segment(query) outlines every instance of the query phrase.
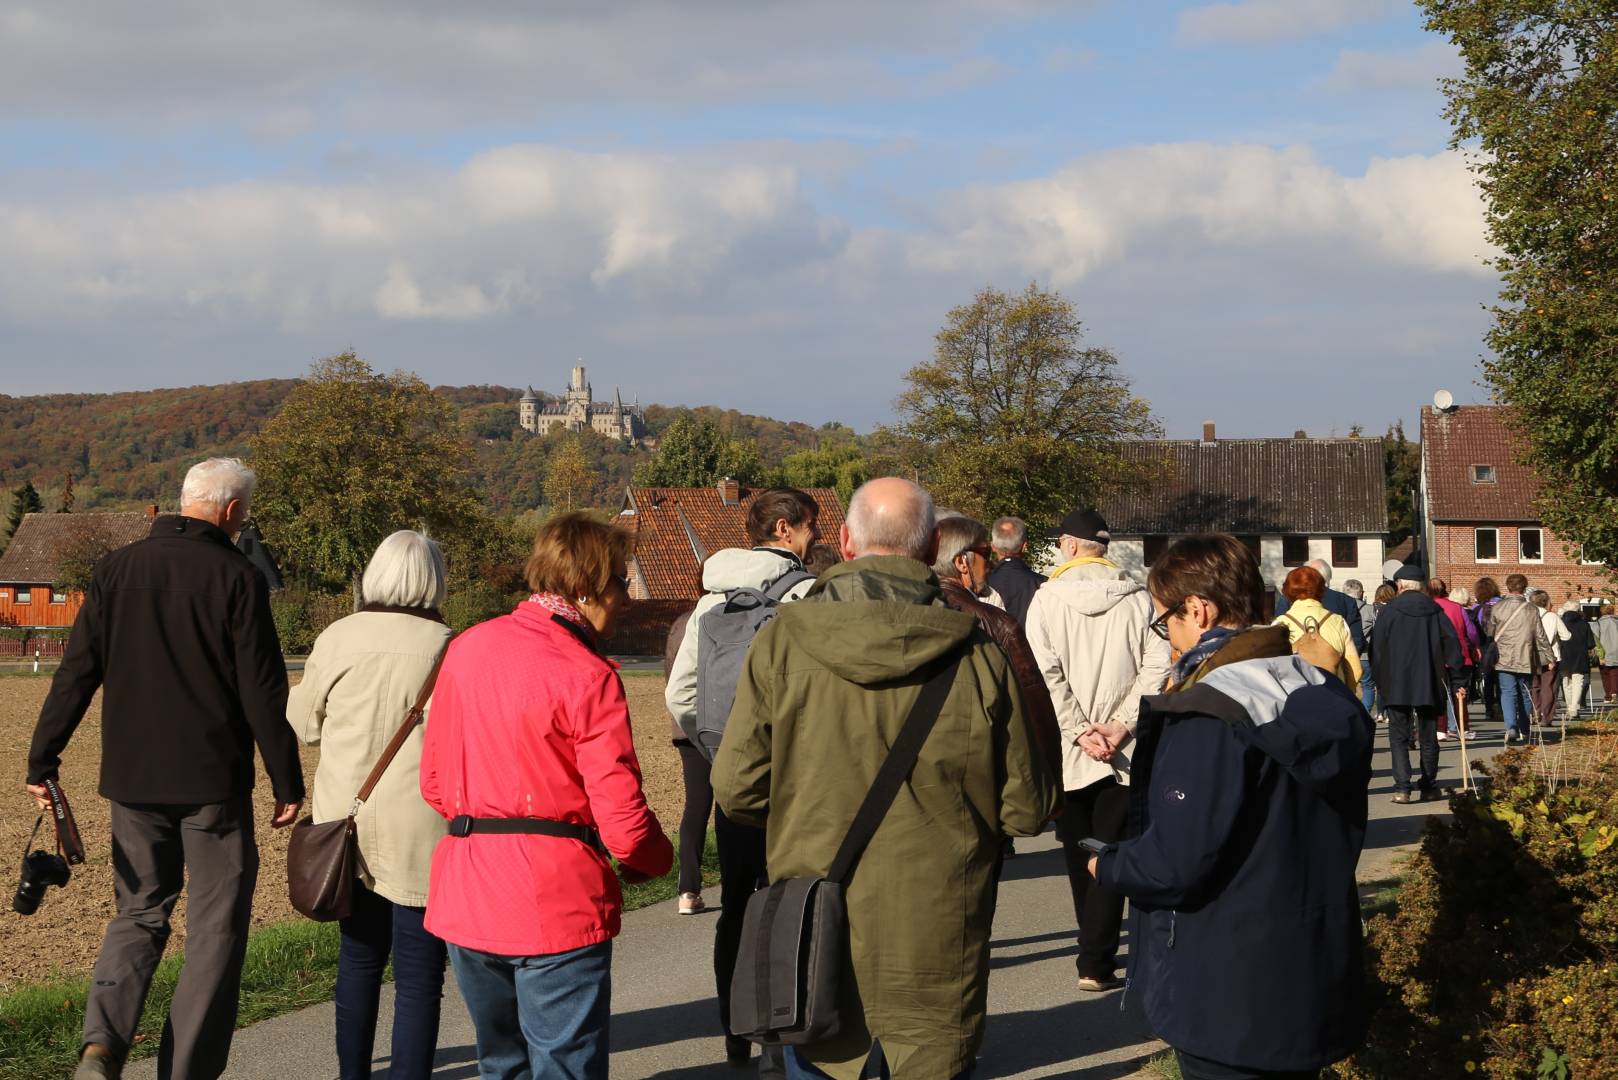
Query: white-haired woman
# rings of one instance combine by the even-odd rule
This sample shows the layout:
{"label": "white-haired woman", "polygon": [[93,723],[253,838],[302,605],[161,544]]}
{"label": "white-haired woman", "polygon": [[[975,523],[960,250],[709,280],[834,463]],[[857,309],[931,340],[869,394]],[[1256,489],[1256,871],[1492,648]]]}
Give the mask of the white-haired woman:
{"label": "white-haired woman", "polygon": [[[382,541],[362,575],[362,608],[321,632],[306,663],[302,682],[290,692],[288,719],[303,742],[323,746],[314,786],[312,814],[316,823],[342,818],[383,750],[403,722],[451,634],[439,613],[445,597],[444,559],[438,545],[420,533],[399,530]],[[422,734],[418,727],[389,766],[357,818],[360,868],[351,916],[342,920],[336,1003],[336,1038],[341,1078],[369,1077],[383,971],[392,956],[396,992],[389,1076],[405,1080],[430,1076],[439,1022],[447,947],[423,927],[433,849],[446,830],[444,819],[423,801],[418,789]]]}

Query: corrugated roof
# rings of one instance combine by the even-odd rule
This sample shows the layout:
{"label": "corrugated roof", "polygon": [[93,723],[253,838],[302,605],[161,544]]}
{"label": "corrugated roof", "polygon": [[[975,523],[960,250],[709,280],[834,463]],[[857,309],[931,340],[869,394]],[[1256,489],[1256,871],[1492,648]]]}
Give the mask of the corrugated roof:
{"label": "corrugated roof", "polygon": [[[716,487],[690,488],[657,488],[631,487],[626,508],[633,510],[636,570],[650,599],[695,599],[701,596],[701,561],[719,549],[749,547],[745,532],[746,513],[753,499],[763,489],[742,487],[738,504],[725,505]],[[841,503],[834,489],[817,488],[806,491],[819,507],[817,522],[822,536],[834,538],[845,520]]]}
{"label": "corrugated roof", "polygon": [[151,521],[142,513],[34,513],[25,516],[0,560],[0,582],[46,584],[54,580],[58,559],[75,543],[85,539],[95,539],[111,550],[146,537],[151,530]]}
{"label": "corrugated roof", "polygon": [[[1443,413],[1424,405],[1421,416],[1422,449],[1427,483],[1427,514],[1433,521],[1475,521],[1536,522],[1540,519],[1533,507],[1540,481],[1532,470],[1514,461],[1518,446],[1517,437],[1509,427],[1510,412],[1507,406],[1461,406]],[[1493,466],[1494,483],[1475,483],[1471,474],[1473,465]]]}
{"label": "corrugated roof", "polygon": [[1125,460],[1148,468],[1157,478],[1137,490],[1104,498],[1100,509],[1114,535],[1164,535],[1216,530],[1241,534],[1370,534],[1386,532],[1385,482],[1382,445],[1379,439],[1280,439],[1223,439],[1207,443],[1194,440],[1143,440],[1123,445]]}

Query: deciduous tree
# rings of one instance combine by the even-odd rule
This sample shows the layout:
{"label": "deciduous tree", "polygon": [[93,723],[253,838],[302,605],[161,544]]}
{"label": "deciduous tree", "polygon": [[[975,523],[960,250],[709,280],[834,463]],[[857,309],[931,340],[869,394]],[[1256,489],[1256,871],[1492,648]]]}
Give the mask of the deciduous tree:
{"label": "deciduous tree", "polygon": [[765,482],[766,474],[756,441],[727,438],[712,421],[681,418],[670,425],[659,438],[658,448],[651,458],[635,469],[637,484],[654,487],[697,487],[710,485],[727,476],[749,485]]}
{"label": "deciduous tree", "polygon": [[1094,502],[1106,489],[1140,480],[1124,463],[1118,451],[1119,441],[1161,434],[1146,402],[1132,394],[1112,351],[1083,344],[1083,327],[1070,300],[1031,283],[1021,294],[1009,295],[989,286],[978,293],[971,303],[953,309],[936,337],[934,359],[907,372],[908,389],[899,397],[900,434],[914,440],[921,452],[920,472],[939,502],[984,519],[1012,513],[1034,523],[1049,523],[1076,505]]}
{"label": "deciduous tree", "polygon": [[547,461],[544,485],[545,499],[553,506],[569,511],[575,509],[589,493],[594,482],[588,459],[578,437],[570,437],[561,441]]}
{"label": "deciduous tree", "polygon": [[1539,511],[1546,525],[1569,541],[1583,543],[1585,555],[1618,569],[1618,381],[1618,13],[1611,0],[1420,0],[1428,28],[1450,37],[1464,61],[1464,75],[1444,81],[1454,145],[1467,150],[1486,201],[1487,233],[1499,252],[1493,263],[1503,280],[1483,367],[1498,400],[1513,407],[1512,421],[1524,437],[1526,462],[1541,476]]}

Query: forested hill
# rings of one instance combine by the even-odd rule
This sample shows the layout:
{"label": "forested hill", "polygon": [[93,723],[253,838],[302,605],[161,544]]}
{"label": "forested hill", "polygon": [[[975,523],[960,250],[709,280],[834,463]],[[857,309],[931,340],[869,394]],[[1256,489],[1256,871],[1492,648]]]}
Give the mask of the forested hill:
{"label": "forested hill", "polygon": [[[257,381],[138,392],[0,397],[0,490],[8,492],[31,479],[49,511],[61,506],[66,478],[72,474],[74,510],[131,509],[155,502],[172,507],[186,467],[207,455],[249,456],[250,441],[298,383],[294,379]],[[473,479],[486,506],[497,512],[519,512],[541,503],[544,466],[557,438],[536,439],[517,426],[518,388],[476,385],[434,388],[457,408],[472,455]],[[731,437],[756,442],[762,460],[773,465],[790,452],[816,447],[821,431],[805,423],[781,421],[713,407],[687,407],[647,406],[648,427],[655,435],[682,416],[711,420]],[[582,440],[595,483],[590,500],[601,506],[614,505],[635,463],[646,456],[593,435]]]}

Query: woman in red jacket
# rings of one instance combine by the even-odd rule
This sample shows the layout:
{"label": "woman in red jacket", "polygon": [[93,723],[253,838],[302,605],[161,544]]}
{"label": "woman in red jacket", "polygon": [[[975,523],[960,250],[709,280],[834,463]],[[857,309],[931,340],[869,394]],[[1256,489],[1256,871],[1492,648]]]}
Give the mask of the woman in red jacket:
{"label": "woman in red jacket", "polygon": [[475,626],[453,641],[444,661],[426,729],[420,774],[422,797],[451,823],[433,856],[425,928],[448,942],[456,977],[474,1022],[482,1077],[606,1077],[611,940],[620,929],[621,891],[608,854],[620,860],[626,882],[661,875],[671,867],[672,847],[645,801],[621,679],[597,646],[629,604],[626,571],[629,537],[622,531],[577,513],[559,516],[540,529],[526,570],[533,595],[511,614]]}

